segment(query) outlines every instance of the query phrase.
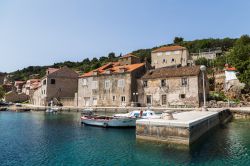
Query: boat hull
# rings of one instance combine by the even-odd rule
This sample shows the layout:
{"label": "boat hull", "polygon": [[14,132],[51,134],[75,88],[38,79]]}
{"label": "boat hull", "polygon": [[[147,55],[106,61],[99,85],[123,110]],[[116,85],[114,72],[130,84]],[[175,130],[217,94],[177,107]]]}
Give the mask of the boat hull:
{"label": "boat hull", "polygon": [[89,119],[85,118],[87,119],[82,118],[81,123],[87,125],[103,127],[135,127],[136,125],[136,119],[134,118],[116,118],[107,120],[103,119]]}

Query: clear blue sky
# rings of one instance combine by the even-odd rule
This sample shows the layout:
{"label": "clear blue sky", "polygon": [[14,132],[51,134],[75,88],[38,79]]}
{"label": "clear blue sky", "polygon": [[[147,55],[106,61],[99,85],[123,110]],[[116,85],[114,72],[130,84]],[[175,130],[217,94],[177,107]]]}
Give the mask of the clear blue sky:
{"label": "clear blue sky", "polygon": [[104,56],[113,51],[118,54],[122,53],[124,54],[137,49],[144,48],[149,48],[167,43],[171,43],[175,36],[182,36],[186,40],[205,38],[219,38],[230,37],[234,38],[244,34],[250,34],[250,0],[141,0],[0,0],[0,71],[8,72],[32,65],[49,65],[55,62],[61,62],[66,60],[75,61],[80,61],[86,57],[90,58]]}

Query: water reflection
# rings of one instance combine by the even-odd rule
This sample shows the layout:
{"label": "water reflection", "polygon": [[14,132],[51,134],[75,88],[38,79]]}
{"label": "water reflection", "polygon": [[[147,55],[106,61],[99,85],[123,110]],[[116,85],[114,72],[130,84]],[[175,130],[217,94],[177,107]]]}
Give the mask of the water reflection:
{"label": "water reflection", "polygon": [[246,120],[236,120],[223,127],[218,127],[205,135],[189,148],[170,144],[154,143],[146,141],[136,141],[135,134],[135,129],[110,129],[80,125],[80,113],[63,112],[56,114],[48,114],[44,112],[16,113],[6,112],[0,114],[0,160],[2,165],[227,165],[249,165],[250,143],[250,136],[249,132],[250,126],[250,122]]}

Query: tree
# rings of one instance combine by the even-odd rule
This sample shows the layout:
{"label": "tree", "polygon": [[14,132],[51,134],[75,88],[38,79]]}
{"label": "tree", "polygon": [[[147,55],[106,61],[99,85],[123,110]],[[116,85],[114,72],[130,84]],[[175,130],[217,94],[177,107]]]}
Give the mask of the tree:
{"label": "tree", "polygon": [[208,66],[208,60],[206,58],[202,57],[200,59],[199,57],[196,61],[195,59],[195,65],[203,65]]}
{"label": "tree", "polygon": [[179,44],[183,43],[184,39],[185,38],[179,37],[175,37],[173,43],[175,44]]}
{"label": "tree", "polygon": [[4,96],[5,94],[5,92],[2,86],[0,86],[0,98],[1,100]]}
{"label": "tree", "polygon": [[236,45],[231,49],[227,56],[228,62],[230,64],[237,68],[237,69],[239,72],[240,73],[239,78],[240,81],[245,83],[246,85],[250,86],[250,37],[247,35],[243,35],[236,41]]}
{"label": "tree", "polygon": [[112,52],[108,54],[108,58],[111,60],[115,59],[116,57],[114,52]]}

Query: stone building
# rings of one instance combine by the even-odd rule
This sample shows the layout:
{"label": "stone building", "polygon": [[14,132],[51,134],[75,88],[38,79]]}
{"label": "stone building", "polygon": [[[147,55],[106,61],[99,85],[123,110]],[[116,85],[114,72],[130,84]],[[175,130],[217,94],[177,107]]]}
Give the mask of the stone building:
{"label": "stone building", "polygon": [[34,90],[38,87],[40,83],[40,79],[29,79],[29,81],[28,79],[24,85],[23,84],[22,92],[26,94],[27,95],[32,96],[34,92]]}
{"label": "stone building", "polygon": [[78,106],[82,107],[93,106],[129,106],[139,98],[136,96],[137,88],[137,79],[141,77],[145,72],[145,63],[136,63],[140,61],[138,61],[137,57],[133,56],[128,57],[123,57],[117,62],[112,62],[105,65],[99,68],[88,73],[83,74],[79,79],[78,84],[78,95],[77,100]]}
{"label": "stone building", "polygon": [[195,61],[200,58],[205,58],[209,60],[213,60],[220,56],[222,56],[222,52],[221,48],[217,48],[215,49],[211,49],[200,51],[197,53],[190,53],[190,56],[193,61]]}
{"label": "stone building", "polygon": [[26,82],[24,81],[15,81],[14,84],[15,89],[17,93],[21,93],[24,85],[25,85]]}
{"label": "stone building", "polygon": [[[55,104],[58,104],[69,105],[74,105],[74,101],[75,93],[77,92],[78,80],[78,74],[74,71],[70,69],[67,67],[63,67],[59,69],[52,68],[48,68],[46,72],[46,76],[41,79],[41,82],[39,86],[35,90],[31,100],[32,104],[44,106],[49,104],[49,102],[53,100]],[[64,101],[67,101],[67,104],[64,104]]]}
{"label": "stone building", "polygon": [[172,46],[167,46],[161,47],[157,49],[152,51],[151,56],[151,65],[156,68],[160,68],[170,66],[187,66],[188,64],[188,60],[190,59],[188,50],[184,47],[176,45]]}
{"label": "stone building", "polygon": [[[192,106],[199,107],[203,102],[203,94],[202,73],[199,66],[188,67],[172,68],[159,68],[154,70],[148,71],[139,81],[138,79],[138,84],[139,102],[145,104],[145,106],[162,106],[166,107],[170,106]],[[206,95],[208,95],[208,84],[206,80]]]}

